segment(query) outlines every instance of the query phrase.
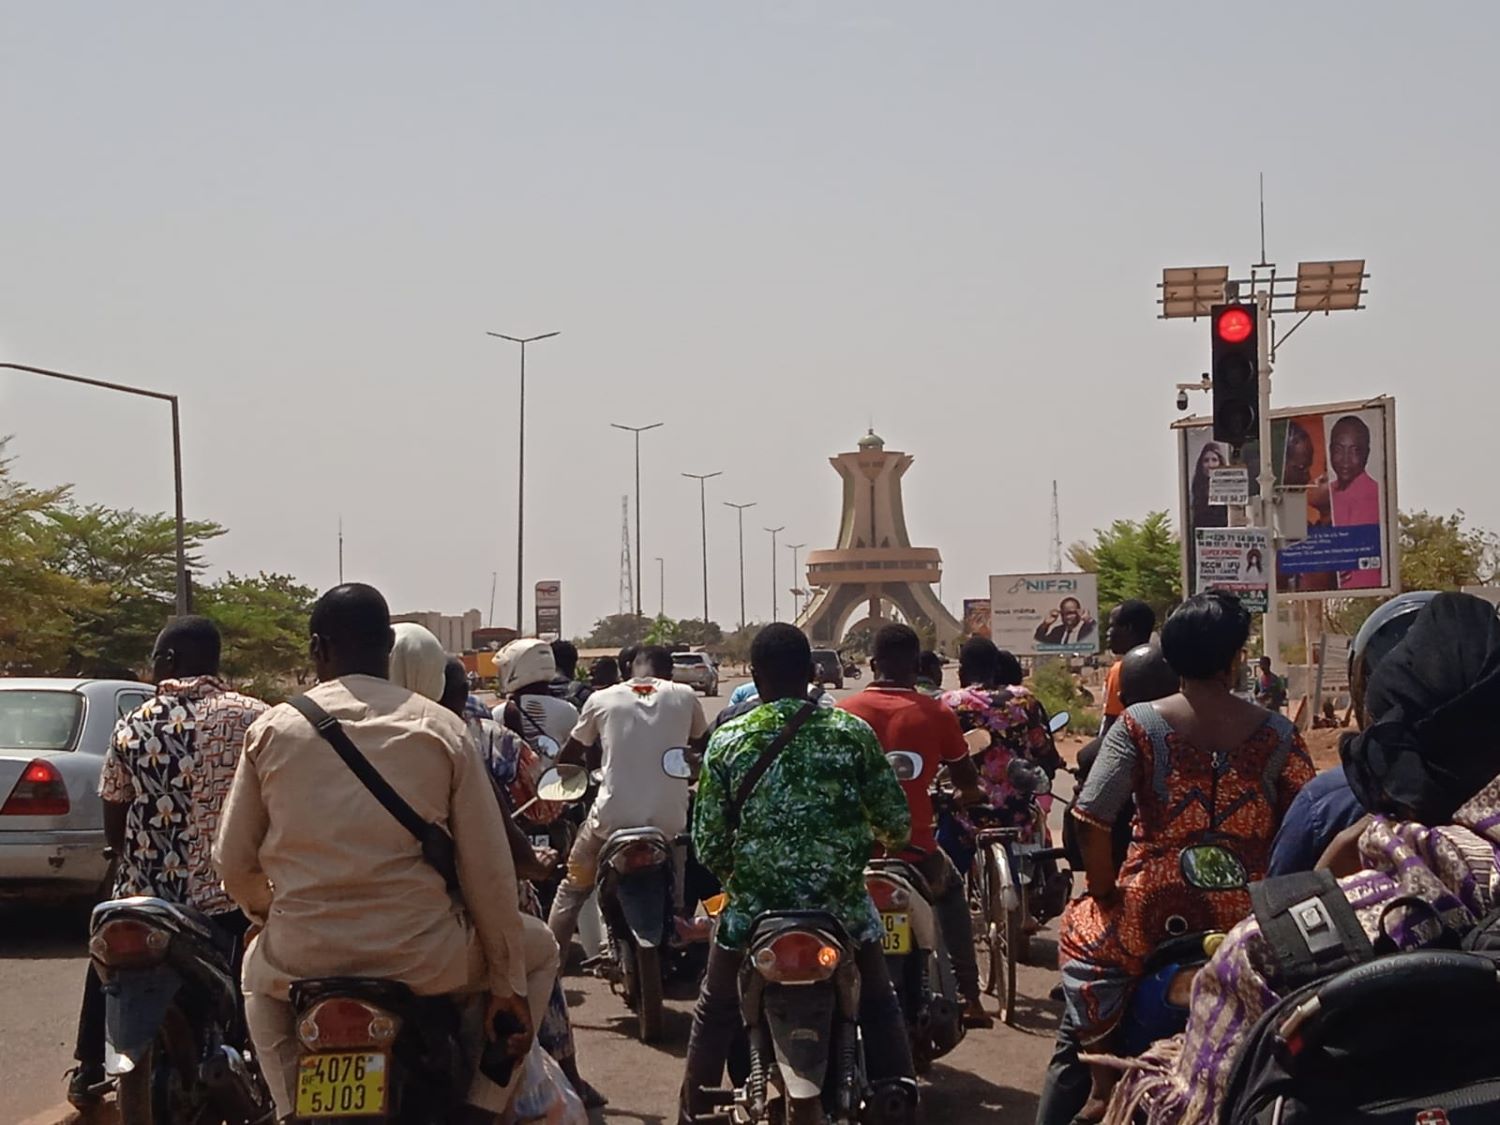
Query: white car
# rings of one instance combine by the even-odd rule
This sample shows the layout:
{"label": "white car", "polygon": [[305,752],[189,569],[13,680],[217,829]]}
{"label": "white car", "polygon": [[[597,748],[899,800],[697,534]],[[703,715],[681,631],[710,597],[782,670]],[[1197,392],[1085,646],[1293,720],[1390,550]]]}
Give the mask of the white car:
{"label": "white car", "polygon": [[715,697],[719,696],[719,670],[712,657],[705,653],[697,652],[681,652],[672,654],[673,664],[673,678],[674,682],[687,684],[706,696]]}
{"label": "white car", "polygon": [[0,898],[25,900],[86,898],[109,893],[110,865],[105,853],[102,807],[98,789],[103,760],[117,720],[155,695],[152,686],[128,681],[0,678]]}

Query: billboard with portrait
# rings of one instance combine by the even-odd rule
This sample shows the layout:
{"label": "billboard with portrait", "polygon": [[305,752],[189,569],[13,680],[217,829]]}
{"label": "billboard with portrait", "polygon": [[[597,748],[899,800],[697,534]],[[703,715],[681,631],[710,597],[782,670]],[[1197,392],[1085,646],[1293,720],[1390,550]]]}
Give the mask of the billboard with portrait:
{"label": "billboard with portrait", "polygon": [[1068,574],[1049,573],[1000,575],[990,577],[990,637],[996,645],[1017,655],[1091,655],[1099,650],[1097,575],[1084,573]]}
{"label": "billboard with portrait", "polygon": [[[1399,582],[1399,557],[1395,530],[1396,484],[1394,399],[1380,398],[1363,402],[1280,409],[1272,412],[1270,463],[1283,510],[1294,504],[1306,508],[1306,538],[1278,544],[1276,567],[1277,595],[1292,597],[1362,596],[1392,593]],[[1250,526],[1251,507],[1220,503],[1222,489],[1209,490],[1215,471],[1231,465],[1230,448],[1213,440],[1210,419],[1194,418],[1178,423],[1184,577],[1191,588],[1198,573],[1196,547],[1202,530]],[[1248,468],[1250,501],[1258,499],[1262,457],[1258,440],[1245,444],[1238,461]]]}
{"label": "billboard with portrait", "polygon": [[963,604],[964,615],[963,620],[964,636],[991,638],[991,604],[989,598],[981,599],[964,599]]}

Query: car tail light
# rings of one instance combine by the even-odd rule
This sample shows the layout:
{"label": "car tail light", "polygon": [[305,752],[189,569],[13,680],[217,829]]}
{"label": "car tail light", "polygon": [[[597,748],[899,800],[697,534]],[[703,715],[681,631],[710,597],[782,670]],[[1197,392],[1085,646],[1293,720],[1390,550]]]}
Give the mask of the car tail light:
{"label": "car tail light", "polygon": [[159,963],[164,959],[171,940],[171,933],[138,919],[123,918],[106,922],[95,931],[89,942],[90,955],[97,961],[110,968],[135,968]]}
{"label": "car tail light", "polygon": [[0,811],[0,815],[64,817],[70,810],[70,802],[65,784],[59,771],[50,762],[40,759],[29,762]]}
{"label": "car tail light", "polygon": [[394,1040],[400,1024],[398,1018],[382,1009],[359,1000],[342,997],[336,997],[317,1002],[299,1021],[297,1030],[299,1039],[310,1052],[354,1048],[384,1048]]}
{"label": "car tail light", "polygon": [[641,841],[625,845],[613,854],[610,861],[612,868],[619,873],[629,873],[649,868],[665,861],[666,855],[659,845],[648,841]]}
{"label": "car tail light", "polygon": [[906,888],[893,880],[879,875],[866,875],[867,890],[879,911],[903,911],[909,906],[909,894]]}
{"label": "car tail light", "polygon": [[815,933],[804,931],[790,931],[780,935],[755,952],[754,961],[757,971],[768,980],[776,983],[805,984],[827,980],[838,967],[842,956],[840,950]]}

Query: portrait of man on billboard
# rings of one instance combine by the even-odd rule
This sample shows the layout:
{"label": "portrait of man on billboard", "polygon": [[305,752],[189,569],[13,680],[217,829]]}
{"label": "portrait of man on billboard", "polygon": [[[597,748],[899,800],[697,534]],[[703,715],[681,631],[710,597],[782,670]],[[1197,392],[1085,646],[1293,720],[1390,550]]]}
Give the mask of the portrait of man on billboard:
{"label": "portrait of man on billboard", "polygon": [[1050,611],[1036,629],[1035,639],[1038,643],[1050,645],[1071,645],[1085,641],[1094,636],[1097,624],[1084,609],[1079,599],[1070,596],[1062,599],[1057,608]]}

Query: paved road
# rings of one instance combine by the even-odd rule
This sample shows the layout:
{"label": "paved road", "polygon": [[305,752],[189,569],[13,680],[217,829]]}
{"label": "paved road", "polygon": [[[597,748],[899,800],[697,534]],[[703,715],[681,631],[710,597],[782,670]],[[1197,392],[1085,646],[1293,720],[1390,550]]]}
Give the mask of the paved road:
{"label": "paved road", "polygon": [[[3,1125],[56,1125],[80,1120],[63,1103],[64,1071],[70,1066],[78,998],[85,967],[86,915],[80,911],[0,908],[0,1114]],[[1018,987],[1023,998],[1018,1027],[973,1032],[957,1050],[936,1065],[924,1092],[927,1120],[1022,1125],[1031,1122],[1059,1008],[1046,998],[1057,977],[1051,968],[1055,947],[1050,933],[1037,938],[1035,958],[1042,968],[1022,968]],[[574,976],[564,980],[576,1027],[583,1072],[612,1102],[597,1121],[659,1125],[672,1121],[693,996],[680,989],[669,997],[666,1042],[651,1048],[630,1039],[633,1022],[626,1007],[601,980]],[[721,703],[737,681],[725,681]],[[97,1122],[109,1122],[111,1115],[96,1115]]]}

